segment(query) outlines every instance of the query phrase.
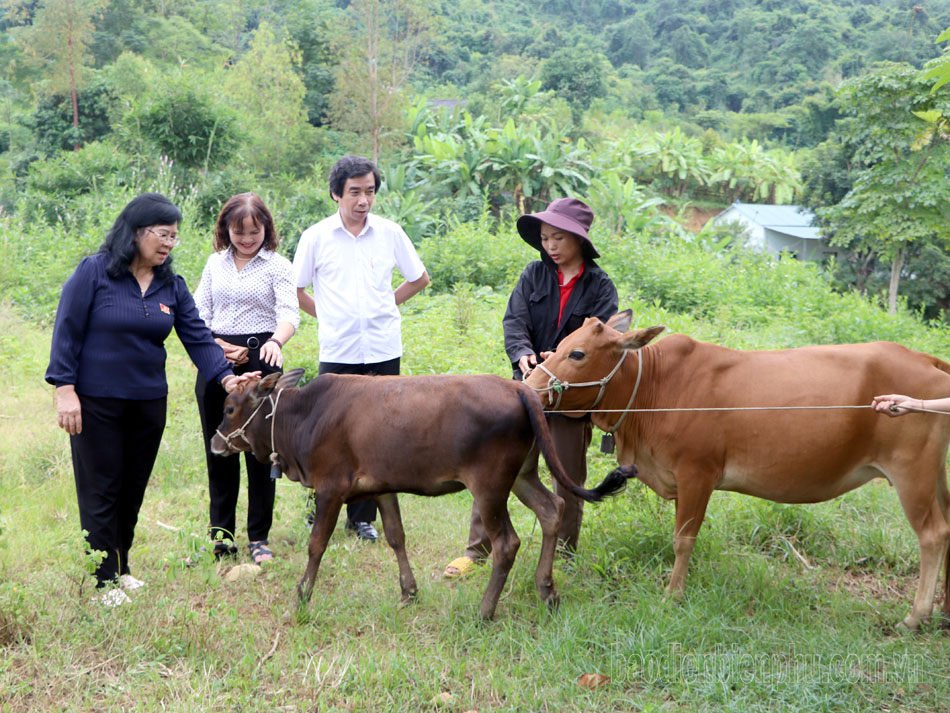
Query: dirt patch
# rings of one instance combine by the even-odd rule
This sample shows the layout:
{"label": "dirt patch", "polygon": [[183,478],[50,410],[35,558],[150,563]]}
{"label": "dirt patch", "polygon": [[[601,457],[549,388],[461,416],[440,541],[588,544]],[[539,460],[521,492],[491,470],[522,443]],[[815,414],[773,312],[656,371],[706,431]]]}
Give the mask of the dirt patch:
{"label": "dirt patch", "polygon": [[880,573],[849,570],[842,572],[829,586],[834,591],[845,591],[861,600],[898,600],[911,601],[915,595],[917,583],[916,578],[888,576]]}
{"label": "dirt patch", "polygon": [[660,207],[660,211],[681,223],[689,232],[698,233],[710,219],[722,211],[726,207],[703,207],[689,206],[681,210],[676,207],[667,204]]}

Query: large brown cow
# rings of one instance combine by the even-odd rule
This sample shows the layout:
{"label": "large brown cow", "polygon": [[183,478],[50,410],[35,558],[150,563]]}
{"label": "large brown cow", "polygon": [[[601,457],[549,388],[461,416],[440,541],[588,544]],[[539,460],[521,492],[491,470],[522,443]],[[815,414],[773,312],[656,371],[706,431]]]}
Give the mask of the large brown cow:
{"label": "large brown cow", "polygon": [[[603,395],[595,409],[615,413],[592,413],[594,423],[606,431],[614,430],[623,410],[629,410],[615,435],[620,465],[636,463],[640,479],[662,497],[676,500],[674,543],[675,561],[667,592],[678,596],[683,593],[689,560],[712,490],[735,491],[786,504],[826,501],[878,477],[886,477],[895,488],[904,511],[920,542],[920,579],[912,610],[903,623],[913,630],[932,613],[939,571],[948,551],[950,506],[945,465],[950,433],[950,417],[921,414],[891,420],[867,408],[876,393],[900,392],[930,398],[950,396],[950,365],[934,357],[890,343],[817,346],[778,351],[736,351],[674,334],[646,347],[665,328],[655,327],[630,331],[630,310],[617,314],[605,325],[593,317],[561,342],[555,354],[525,380],[559,410],[590,409],[599,393]],[[859,409],[808,409],[802,407],[859,405]],[[750,407],[794,407],[781,410],[739,410]],[[943,613],[950,614],[950,597],[944,598]],[[689,412],[693,408],[722,410]]]}
{"label": "large brown cow", "polygon": [[536,439],[555,479],[578,497],[595,502],[622,489],[625,479],[614,476],[593,490],[585,490],[571,482],[558,461],[537,394],[519,382],[488,375],[432,376],[384,376],[322,375],[301,389],[293,388],[305,370],[297,368],[284,375],[273,374],[238,387],[226,400],[223,420],[210,445],[216,455],[248,450],[265,463],[274,452],[288,477],[315,491],[316,515],[309,542],[308,566],[297,588],[300,602],[309,601],[321,559],[343,503],[374,496],[378,504],[386,537],[397,557],[403,601],[415,598],[417,588],[404,548],[404,536],[396,492],[435,496],[468,489],[472,494],[492,543],[493,570],[479,610],[484,618],[491,619],[520,544],[507,513],[507,498],[511,491],[538,516],[542,533],[541,554],[534,578],[542,599],[552,606],[559,600],[551,572],[564,500],[544,488],[537,475],[536,462],[525,461]]}

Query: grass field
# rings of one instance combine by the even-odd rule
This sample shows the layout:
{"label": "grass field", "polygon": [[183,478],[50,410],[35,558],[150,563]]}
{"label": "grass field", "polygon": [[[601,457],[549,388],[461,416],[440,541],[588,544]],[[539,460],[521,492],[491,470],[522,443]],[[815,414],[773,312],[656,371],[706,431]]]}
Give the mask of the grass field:
{"label": "grass field", "polygon": [[[434,499],[401,496],[409,554],[420,588],[417,604],[399,606],[396,560],[385,544],[361,545],[337,528],[319,574],[311,603],[298,610],[294,589],[305,565],[304,489],[280,480],[271,543],[277,557],[257,579],[231,584],[223,580],[224,567],[205,558],[189,568],[183,562],[203,544],[207,494],[191,367],[174,338],[169,341],[170,406],[167,433],[145,498],[131,559],[134,574],[148,583],[131,605],[108,611],[90,602],[89,559],[83,553],[66,435],[56,428],[52,390],[43,381],[50,331],[0,310],[0,572],[0,711],[558,711],[950,711],[949,640],[934,624],[918,635],[901,635],[895,626],[909,610],[918,570],[917,544],[891,489],[881,480],[827,504],[785,507],[732,494],[716,493],[693,556],[686,601],[673,603],[661,596],[672,564],[673,507],[636,483],[615,500],[587,508],[579,555],[555,565],[562,604],[550,613],[538,599],[532,579],[541,536],[526,508],[513,501],[510,509],[523,546],[493,622],[481,623],[476,615],[489,570],[481,568],[463,582],[445,582],[440,571],[464,547],[471,499],[466,493]],[[416,300],[404,323],[407,353],[404,370],[506,371],[500,349],[499,298],[458,294]],[[287,350],[288,365],[314,365],[314,328],[307,324]],[[598,482],[613,463],[591,449],[591,479]],[[610,681],[592,690],[577,683],[583,674],[602,674]],[[247,561],[245,534],[237,533],[242,561]],[[246,511],[242,495],[238,529]]]}

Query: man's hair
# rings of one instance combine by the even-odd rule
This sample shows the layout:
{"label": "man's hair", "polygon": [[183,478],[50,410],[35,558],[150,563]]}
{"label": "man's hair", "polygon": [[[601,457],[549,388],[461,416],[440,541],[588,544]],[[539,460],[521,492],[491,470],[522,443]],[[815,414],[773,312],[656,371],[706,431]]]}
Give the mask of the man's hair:
{"label": "man's hair", "polygon": [[363,176],[372,172],[375,182],[375,190],[378,191],[381,183],[380,174],[375,164],[367,158],[352,155],[348,155],[339,159],[331,169],[329,177],[329,188],[331,196],[342,197],[347,179]]}

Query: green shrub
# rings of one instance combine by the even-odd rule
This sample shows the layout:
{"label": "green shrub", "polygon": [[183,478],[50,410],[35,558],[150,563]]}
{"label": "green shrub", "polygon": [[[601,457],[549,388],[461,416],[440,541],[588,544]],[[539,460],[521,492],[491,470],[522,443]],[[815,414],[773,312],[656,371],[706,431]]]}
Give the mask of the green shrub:
{"label": "green shrub", "polygon": [[158,152],[171,158],[174,162],[187,169],[214,168],[225,165],[240,145],[240,135],[234,111],[227,106],[182,80],[168,85],[142,107],[126,118],[128,128],[133,128]]}
{"label": "green shrub", "polygon": [[485,213],[478,221],[469,223],[455,223],[449,226],[444,234],[424,238],[419,245],[419,252],[432,281],[431,290],[437,292],[450,290],[454,285],[467,284],[487,286],[507,292],[528,263],[538,257],[538,253],[522,241],[513,227],[499,228]]}
{"label": "green shrub", "polygon": [[35,161],[30,166],[26,181],[27,200],[21,201],[19,206],[28,220],[41,219],[48,223],[56,222],[57,216],[70,212],[69,202],[79,196],[90,193],[113,192],[116,188],[130,186],[134,179],[133,158],[108,141],[90,143],[77,151],[64,151],[49,159]]}

